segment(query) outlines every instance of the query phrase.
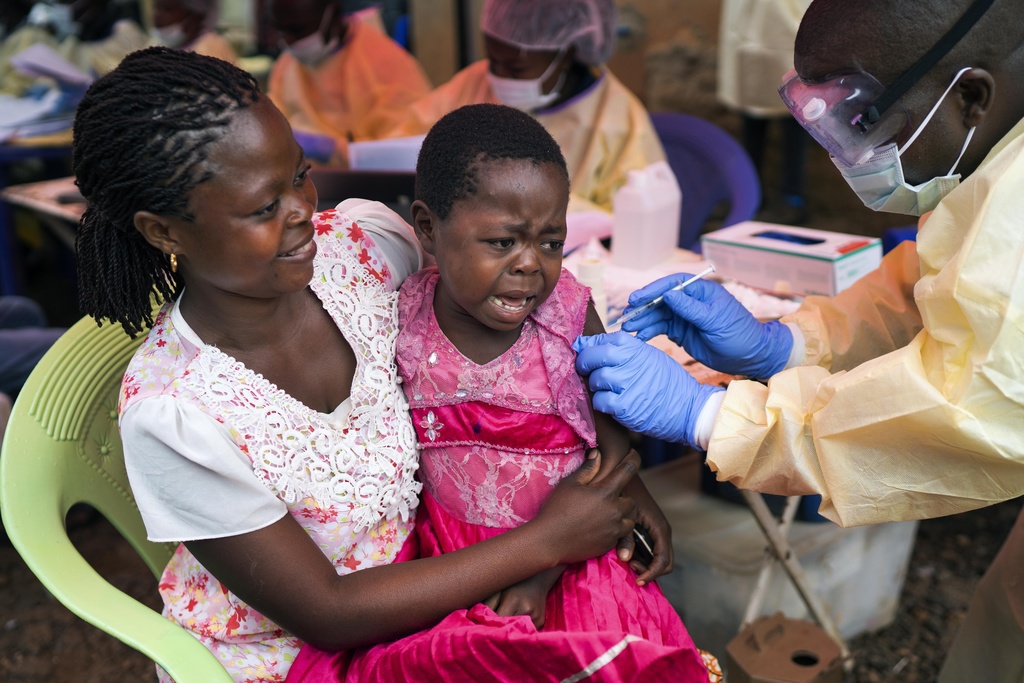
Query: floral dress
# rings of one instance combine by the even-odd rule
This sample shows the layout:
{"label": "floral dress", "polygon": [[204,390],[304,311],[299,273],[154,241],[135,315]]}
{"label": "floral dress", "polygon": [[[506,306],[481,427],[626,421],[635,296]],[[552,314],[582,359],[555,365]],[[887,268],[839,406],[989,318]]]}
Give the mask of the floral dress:
{"label": "floral dress", "polygon": [[[287,507],[341,574],[406,559],[421,485],[415,480],[417,457],[414,434],[394,361],[397,293],[389,270],[371,238],[344,213],[329,211],[314,216],[317,250],[311,287],[355,352],[357,364],[350,397],[350,410],[340,418],[312,410],[217,348],[193,341],[175,327],[171,303],[158,314],[152,329],[128,367],[122,386],[119,409],[122,416],[134,405],[157,396],[191,404],[229,430],[238,450],[251,465],[252,475]],[[213,652],[237,682],[283,681],[302,643],[234,595],[198,562],[184,545],[180,544],[159,581],[165,616],[189,630]],[[126,462],[145,456],[126,452]],[[160,670],[161,681],[171,680]]]}

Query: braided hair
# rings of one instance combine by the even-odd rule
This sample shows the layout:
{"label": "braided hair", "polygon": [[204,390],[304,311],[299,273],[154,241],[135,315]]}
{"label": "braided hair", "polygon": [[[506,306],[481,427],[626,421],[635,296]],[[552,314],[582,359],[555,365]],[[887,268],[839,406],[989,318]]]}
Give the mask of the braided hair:
{"label": "braided hair", "polygon": [[529,160],[535,164],[554,163],[565,177],[568,194],[569,180],[566,162],[558,144],[541,124],[528,114],[508,106],[493,104],[475,104],[459,108],[442,117],[430,130],[422,144],[417,161],[415,188],[416,198],[425,202],[440,219],[445,220],[456,201],[476,193],[481,163],[492,160]]}
{"label": "braided hair", "polygon": [[73,163],[76,182],[88,205],[79,225],[76,242],[80,308],[98,321],[118,322],[133,337],[153,325],[152,295],[164,301],[175,299],[181,285],[163,253],[148,243],[134,226],[135,213],[143,210],[192,222],[188,207],[190,192],[213,175],[206,165],[208,145],[219,139],[237,111],[255,103],[261,95],[254,77],[224,61],[190,52],[157,47],[129,54],[117,68],[91,85],[77,110],[73,130]]}

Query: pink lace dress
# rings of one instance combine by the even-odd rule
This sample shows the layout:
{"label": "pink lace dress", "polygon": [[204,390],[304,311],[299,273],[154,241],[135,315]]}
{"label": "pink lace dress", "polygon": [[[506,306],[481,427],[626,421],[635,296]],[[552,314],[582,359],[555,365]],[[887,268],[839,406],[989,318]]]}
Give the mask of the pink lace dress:
{"label": "pink lace dress", "polygon": [[[582,330],[590,292],[565,271],[553,295],[525,324],[519,340],[502,356],[481,366],[465,358],[439,330],[431,305],[439,273],[433,268],[408,277],[400,292],[398,362],[421,450],[420,475],[424,487],[416,527],[424,557],[453,551],[497,535],[532,518],[557,482],[581,464],[586,448],[595,444],[595,431],[584,386],[575,372],[571,342]],[[545,627],[538,631],[528,616],[500,617],[483,605],[455,612],[433,628],[359,654],[339,666],[341,680],[422,681],[630,681],[634,680],[709,681],[708,671],[683,624],[655,584],[637,588],[634,573],[612,553],[568,568],[547,598]]]}

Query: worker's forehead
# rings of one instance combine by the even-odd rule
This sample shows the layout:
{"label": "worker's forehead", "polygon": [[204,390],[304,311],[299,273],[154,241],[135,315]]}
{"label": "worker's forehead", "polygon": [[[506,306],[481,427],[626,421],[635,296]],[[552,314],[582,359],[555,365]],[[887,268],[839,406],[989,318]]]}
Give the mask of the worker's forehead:
{"label": "worker's forehead", "polygon": [[798,43],[794,56],[794,67],[801,78],[810,81],[818,81],[835,74],[863,71],[870,74],[887,86],[905,68],[908,57],[904,48],[883,37],[883,33],[852,29],[844,31],[836,31],[829,40],[824,35],[817,39]]}

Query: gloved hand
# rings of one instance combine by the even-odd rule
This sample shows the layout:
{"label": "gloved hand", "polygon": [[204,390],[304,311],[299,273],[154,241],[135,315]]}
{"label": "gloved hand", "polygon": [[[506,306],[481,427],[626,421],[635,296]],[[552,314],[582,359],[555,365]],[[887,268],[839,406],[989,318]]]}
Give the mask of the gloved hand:
{"label": "gloved hand", "polygon": [[294,137],[302,148],[308,160],[324,163],[329,161],[335,150],[335,140],[329,136],[300,131],[293,131]]}
{"label": "gloved hand", "polygon": [[657,438],[679,442],[698,448],[695,427],[701,410],[711,395],[724,389],[700,384],[675,361],[663,352],[624,332],[578,337],[573,346],[577,353],[576,368],[578,373],[588,377],[588,383],[593,395],[593,409],[609,414],[628,428]]}
{"label": "gloved hand", "polygon": [[638,339],[647,340],[664,333],[694,358],[710,368],[730,374],[766,379],[785,368],[793,345],[792,332],[783,324],[776,321],[765,323],[758,321],[741,303],[719,284],[708,280],[697,280],[680,291],[665,291],[687,278],[689,274],[681,273],[660,279],[631,294],[626,312],[652,300],[664,292],[664,303],[623,324],[623,331],[635,332]]}

